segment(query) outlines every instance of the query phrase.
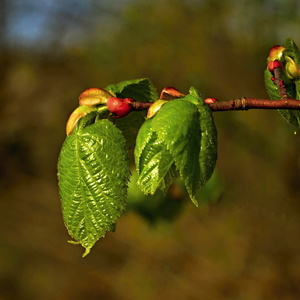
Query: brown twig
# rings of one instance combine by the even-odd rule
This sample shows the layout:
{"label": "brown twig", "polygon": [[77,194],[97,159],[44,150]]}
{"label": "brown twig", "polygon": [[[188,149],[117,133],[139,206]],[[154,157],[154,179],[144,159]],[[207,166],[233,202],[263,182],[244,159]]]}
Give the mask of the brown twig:
{"label": "brown twig", "polygon": [[[300,110],[300,101],[296,99],[289,98],[285,84],[281,77],[282,73],[282,68],[283,67],[279,66],[274,68],[273,72],[274,76],[273,80],[278,89],[281,99],[282,100],[277,100],[259,99],[250,97],[246,97],[225,101],[218,101],[214,98],[208,98],[206,102],[210,107],[212,111],[225,111],[238,110],[261,109],[283,109]],[[135,101],[132,102],[133,110],[144,110],[149,108],[152,103],[148,102],[143,102]],[[167,89],[171,94],[178,91],[173,88],[165,88],[164,91]],[[178,98],[175,95],[174,99]],[[179,94],[183,96],[183,94]]]}
{"label": "brown twig", "polygon": [[274,100],[260,99],[248,97],[226,101],[218,101],[214,103],[208,104],[213,111],[221,111],[238,110],[261,109],[285,109],[300,110],[300,101],[295,99],[288,98],[280,100]]}
{"label": "brown twig", "polygon": [[[260,109],[285,109],[300,110],[300,101],[296,99],[285,98],[281,100],[276,100],[260,99],[249,97],[245,97],[226,101],[217,101],[213,103],[206,104],[209,105],[212,111],[226,111],[239,110]],[[133,104],[133,110],[145,110],[149,108],[152,103],[150,102],[145,102],[135,101],[131,104]]]}
{"label": "brown twig", "polygon": [[281,78],[282,71],[280,67],[274,69],[274,82],[276,85],[278,89],[281,99],[285,99],[288,98],[286,87],[283,80]]}

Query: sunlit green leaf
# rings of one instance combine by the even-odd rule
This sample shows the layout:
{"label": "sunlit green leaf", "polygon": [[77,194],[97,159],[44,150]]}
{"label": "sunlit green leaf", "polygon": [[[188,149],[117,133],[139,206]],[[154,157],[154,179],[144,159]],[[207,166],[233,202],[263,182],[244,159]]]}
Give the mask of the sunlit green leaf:
{"label": "sunlit green leaf", "polygon": [[[197,205],[196,195],[199,190],[209,179],[213,173],[217,157],[217,133],[209,106],[205,104],[202,98],[195,88],[191,88],[190,93],[184,97],[167,102],[152,119],[147,120],[141,128],[138,135],[135,151],[135,157],[139,178],[139,184],[143,192],[154,193],[158,187],[162,188],[167,188],[169,183],[173,181],[175,177],[179,175],[183,180],[190,197],[194,204]],[[161,187],[160,182],[166,184]]]}
{"label": "sunlit green leaf", "polygon": [[198,203],[194,197],[200,186],[199,178],[200,170],[199,162],[200,142],[201,135],[199,125],[199,113],[196,105],[188,101],[179,99],[177,100],[173,100],[165,104],[158,113],[152,120],[153,128],[159,139],[163,141],[174,158],[176,166],[180,174],[184,181],[190,196],[194,203]]}
{"label": "sunlit green leaf", "polygon": [[58,175],[63,215],[65,224],[71,236],[86,249],[85,255],[87,255],[97,240],[105,235],[106,231],[112,230],[117,220],[126,207],[127,191],[127,185],[129,176],[128,165],[128,156],[125,146],[125,141],[120,131],[109,121],[104,119],[75,132],[66,138],[60,154],[58,166]]}
{"label": "sunlit green leaf", "polygon": [[173,158],[163,141],[158,139],[156,132],[152,130],[152,119],[149,119],[144,123],[139,132],[137,139],[135,151],[135,156],[137,168],[139,176],[138,184],[143,192],[146,194],[154,194],[158,188],[165,192],[176,176],[176,171]]}

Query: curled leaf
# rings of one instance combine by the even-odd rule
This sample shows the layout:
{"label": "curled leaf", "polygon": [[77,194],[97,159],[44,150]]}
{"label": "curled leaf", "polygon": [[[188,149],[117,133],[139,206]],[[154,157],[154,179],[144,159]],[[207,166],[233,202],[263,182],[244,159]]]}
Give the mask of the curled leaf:
{"label": "curled leaf", "polygon": [[147,118],[151,118],[157,114],[157,113],[161,108],[167,101],[168,100],[162,100],[160,99],[156,101],[152,104],[151,105],[148,110],[147,114]]}
{"label": "curled leaf", "polygon": [[80,106],[74,110],[70,116],[67,122],[66,127],[66,134],[69,135],[71,134],[75,127],[78,121],[82,118],[88,114],[89,114],[93,113],[94,117],[96,114],[97,108],[88,107],[84,106]]}
{"label": "curled leaf", "polygon": [[79,96],[79,103],[80,105],[89,106],[94,106],[104,104],[106,103],[108,98],[112,97],[116,97],[115,96],[114,94],[103,89],[97,88],[90,88],[86,90]]}

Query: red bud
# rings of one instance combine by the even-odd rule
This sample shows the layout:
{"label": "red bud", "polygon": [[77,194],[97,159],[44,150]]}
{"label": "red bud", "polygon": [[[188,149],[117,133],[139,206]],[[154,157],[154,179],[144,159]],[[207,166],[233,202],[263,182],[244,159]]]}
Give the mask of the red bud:
{"label": "red bud", "polygon": [[277,68],[282,68],[282,63],[280,61],[276,60],[272,61],[269,61],[268,66],[267,65],[268,70],[272,73],[274,73],[274,69]]}
{"label": "red bud", "polygon": [[107,101],[107,106],[108,110],[116,116],[121,118],[126,116],[130,113],[132,109],[132,104],[130,103],[134,100],[133,99],[127,98],[124,99],[115,97],[109,97]]}
{"label": "red bud", "polygon": [[207,98],[203,101],[207,104],[209,104],[216,103],[218,100],[216,98]]}

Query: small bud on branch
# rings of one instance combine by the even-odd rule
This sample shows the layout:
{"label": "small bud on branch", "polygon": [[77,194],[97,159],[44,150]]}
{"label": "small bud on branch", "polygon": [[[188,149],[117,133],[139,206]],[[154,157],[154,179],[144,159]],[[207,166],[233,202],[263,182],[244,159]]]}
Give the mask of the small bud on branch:
{"label": "small bud on branch", "polygon": [[133,108],[132,103],[134,100],[130,98],[123,98],[125,99],[114,97],[109,97],[107,101],[107,107],[110,112],[114,114],[116,118],[122,118],[126,116],[131,112]]}
{"label": "small bud on branch", "polygon": [[272,61],[271,60],[268,64],[268,66],[267,66],[269,71],[273,74],[274,74],[274,69],[277,68],[282,68],[282,63],[280,61],[276,60]]}

